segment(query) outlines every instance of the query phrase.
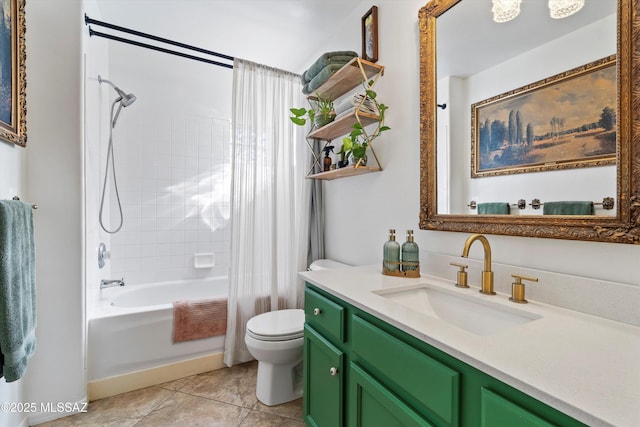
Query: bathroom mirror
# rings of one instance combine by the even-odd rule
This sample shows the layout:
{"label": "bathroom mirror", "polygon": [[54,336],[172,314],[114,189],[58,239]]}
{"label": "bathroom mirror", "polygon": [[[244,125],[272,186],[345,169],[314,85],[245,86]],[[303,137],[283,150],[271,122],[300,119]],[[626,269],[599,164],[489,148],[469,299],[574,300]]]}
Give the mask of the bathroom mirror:
{"label": "bathroom mirror", "polygon": [[[563,19],[550,19],[546,1],[522,2],[520,15],[511,21],[499,24],[493,21],[490,0],[432,0],[419,11],[420,39],[420,118],[421,136],[420,181],[420,229],[627,243],[640,243],[640,142],[638,135],[640,108],[631,108],[640,102],[640,86],[632,84],[639,78],[640,56],[638,39],[640,35],[640,17],[631,12],[640,6],[640,0],[586,0],[582,11]],[[546,89],[563,91],[563,85],[579,76],[594,76],[608,63],[610,73],[611,111],[615,111],[615,125],[609,130],[609,152],[576,162],[544,161],[531,167],[509,167],[479,175],[478,153],[483,152],[481,107],[504,101],[523,106],[520,98],[530,100],[529,95]],[[595,201],[594,215],[544,215],[538,204],[547,201]],[[509,214],[478,214],[473,205],[484,202],[499,202],[513,205]],[[561,114],[567,114],[566,127],[554,128],[563,137],[573,132],[570,117],[574,112],[564,105]],[[487,151],[497,158],[505,151],[506,144]],[[522,106],[524,122],[534,114]],[[605,198],[613,198],[613,209],[603,209],[608,203]],[[541,104],[537,107],[541,115],[550,107]],[[577,145],[584,150],[588,146],[586,138]],[[538,135],[551,133],[539,126]],[[572,99],[572,105],[579,105],[579,99]]]}

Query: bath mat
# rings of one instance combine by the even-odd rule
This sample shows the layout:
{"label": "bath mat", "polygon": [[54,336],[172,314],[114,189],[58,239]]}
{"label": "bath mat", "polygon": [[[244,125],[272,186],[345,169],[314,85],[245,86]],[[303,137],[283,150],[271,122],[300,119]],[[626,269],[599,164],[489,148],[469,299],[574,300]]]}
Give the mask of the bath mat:
{"label": "bath mat", "polygon": [[205,338],[215,336],[226,334],[227,316],[227,299],[199,299],[197,300],[181,300],[173,302],[173,314],[174,318],[173,331],[173,343]]}

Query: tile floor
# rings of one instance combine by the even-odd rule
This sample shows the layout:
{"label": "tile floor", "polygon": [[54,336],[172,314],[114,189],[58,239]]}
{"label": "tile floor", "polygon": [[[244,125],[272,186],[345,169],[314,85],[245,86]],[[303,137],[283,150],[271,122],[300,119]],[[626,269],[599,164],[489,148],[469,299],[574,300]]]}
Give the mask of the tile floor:
{"label": "tile floor", "polygon": [[247,427],[305,427],[302,417],[302,398],[286,404],[270,407],[264,405],[257,400],[255,393],[257,362],[250,362],[244,364],[205,373],[91,402],[86,413],[81,413],[39,425],[39,427],[65,427],[69,426],[100,427],[194,426]]}

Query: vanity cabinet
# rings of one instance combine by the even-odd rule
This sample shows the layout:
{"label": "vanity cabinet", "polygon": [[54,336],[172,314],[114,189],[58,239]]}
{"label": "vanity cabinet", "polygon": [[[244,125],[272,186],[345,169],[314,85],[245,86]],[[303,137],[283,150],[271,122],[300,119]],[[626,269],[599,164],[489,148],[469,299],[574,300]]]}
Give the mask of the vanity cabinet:
{"label": "vanity cabinet", "polygon": [[520,427],[583,426],[583,424],[438,349],[308,283],[305,290],[304,384],[303,414],[306,425],[316,427],[386,427],[399,426],[468,427]]}

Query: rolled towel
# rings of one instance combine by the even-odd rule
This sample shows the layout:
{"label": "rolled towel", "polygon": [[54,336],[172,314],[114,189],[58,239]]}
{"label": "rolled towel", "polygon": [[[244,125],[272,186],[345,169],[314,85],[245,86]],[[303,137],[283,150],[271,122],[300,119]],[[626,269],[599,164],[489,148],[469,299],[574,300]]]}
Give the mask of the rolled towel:
{"label": "rolled towel", "polygon": [[558,201],[556,202],[545,202],[543,205],[543,215],[594,215],[594,207],[592,201]]}
{"label": "rolled towel", "polygon": [[333,74],[344,66],[344,64],[331,64],[323,68],[321,72],[316,75],[312,80],[303,87],[302,92],[306,95],[311,93],[318,88],[330,78]]}
{"label": "rolled towel", "polygon": [[478,214],[510,214],[510,207],[508,203],[500,202],[488,202],[486,203],[478,203]]}
{"label": "rolled towel", "polygon": [[0,359],[1,373],[7,383],[20,379],[26,370],[28,359],[34,354],[36,346],[35,330],[36,326],[35,250],[32,206],[19,201],[4,200],[0,202]]}
{"label": "rolled towel", "polygon": [[359,55],[353,51],[334,51],[325,53],[318,58],[302,75],[303,80],[303,84],[308,83],[328,65],[337,64],[343,65]]}
{"label": "rolled towel", "polygon": [[[334,108],[336,115],[340,115],[345,112],[349,112],[358,107],[362,103],[360,107],[360,111],[376,114],[375,105],[371,99],[360,93],[357,93],[346,97],[337,103],[338,104],[334,103]],[[361,101],[364,99],[364,102]]]}

